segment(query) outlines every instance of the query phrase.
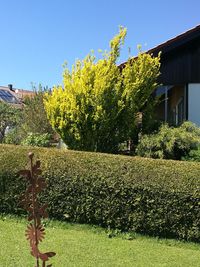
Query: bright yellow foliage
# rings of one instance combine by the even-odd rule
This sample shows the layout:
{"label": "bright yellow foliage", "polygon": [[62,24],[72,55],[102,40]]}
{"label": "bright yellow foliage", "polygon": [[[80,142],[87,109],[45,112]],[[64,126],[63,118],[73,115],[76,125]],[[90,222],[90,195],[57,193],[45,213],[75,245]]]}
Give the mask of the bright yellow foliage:
{"label": "bright yellow foliage", "polygon": [[[156,79],[159,73],[159,58],[154,58],[150,55],[140,53],[137,60],[129,60],[122,71],[117,65],[116,61],[120,55],[120,49],[124,41],[126,34],[126,28],[120,27],[119,34],[114,37],[110,43],[110,52],[103,53],[101,59],[97,61],[93,53],[91,53],[82,60],[77,60],[73,66],[71,71],[65,66],[63,74],[63,86],[54,87],[52,93],[46,95],[45,106],[49,120],[54,129],[59,133],[69,148],[83,150],[110,152],[116,152],[120,143],[127,139],[130,133],[128,125],[134,124],[134,113],[144,106],[156,85]],[[140,103],[136,102],[139,96]]]}

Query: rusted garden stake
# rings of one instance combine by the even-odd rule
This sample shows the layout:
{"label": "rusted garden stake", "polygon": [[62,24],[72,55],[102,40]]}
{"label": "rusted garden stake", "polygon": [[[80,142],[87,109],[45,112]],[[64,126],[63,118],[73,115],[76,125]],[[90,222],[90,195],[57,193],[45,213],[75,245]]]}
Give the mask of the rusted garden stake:
{"label": "rusted garden stake", "polygon": [[46,204],[41,206],[38,200],[38,194],[46,187],[46,183],[44,178],[40,177],[42,172],[40,168],[40,162],[41,161],[37,160],[34,165],[33,160],[34,155],[31,151],[28,155],[30,162],[30,170],[22,170],[18,173],[26,178],[28,182],[27,188],[25,192],[22,197],[22,203],[24,207],[29,213],[28,217],[28,221],[31,223],[26,228],[25,235],[28,241],[29,239],[31,250],[31,255],[36,258],[36,267],[40,267],[39,260],[43,261],[42,262],[42,267],[52,267],[52,263],[46,266],[46,262],[52,257],[56,255],[56,252],[51,252],[41,253],[38,247],[39,243],[44,239],[45,235],[45,231],[44,227],[41,222],[42,217],[47,219],[48,215],[46,210],[47,206]]}

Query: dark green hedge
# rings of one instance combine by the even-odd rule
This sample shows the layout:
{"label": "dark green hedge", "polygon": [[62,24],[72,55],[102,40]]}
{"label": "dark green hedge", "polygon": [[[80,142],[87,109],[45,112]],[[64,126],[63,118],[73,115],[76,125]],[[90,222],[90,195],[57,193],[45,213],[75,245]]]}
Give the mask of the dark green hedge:
{"label": "dark green hedge", "polygon": [[75,222],[88,223],[101,225],[106,227],[117,228],[124,230],[133,230],[142,233],[159,236],[174,237],[182,238],[188,240],[200,241],[200,164],[198,163],[147,159],[143,158],[93,153],[69,151],[60,151],[55,149],[35,148],[31,148],[16,146],[0,145],[0,213],[9,213],[20,214],[23,212],[18,203],[19,196],[25,187],[24,179],[17,176],[16,173],[27,165],[27,154],[31,149],[42,162],[43,174],[48,181],[48,187],[43,195],[42,200],[49,203],[49,213],[51,217],[64,220],[66,219]]}

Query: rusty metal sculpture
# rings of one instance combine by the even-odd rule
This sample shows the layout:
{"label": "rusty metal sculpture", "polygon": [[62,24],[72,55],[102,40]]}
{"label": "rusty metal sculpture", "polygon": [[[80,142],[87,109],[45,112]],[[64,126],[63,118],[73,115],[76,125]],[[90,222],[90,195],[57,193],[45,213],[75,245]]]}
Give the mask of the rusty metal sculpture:
{"label": "rusty metal sculpture", "polygon": [[22,197],[22,203],[24,207],[29,213],[28,220],[31,223],[27,227],[25,234],[28,241],[29,239],[31,250],[31,255],[36,258],[36,267],[40,266],[39,260],[43,261],[42,262],[42,267],[52,267],[52,263],[46,266],[46,262],[57,253],[51,252],[41,253],[38,247],[39,243],[44,239],[45,235],[45,230],[41,222],[41,218],[47,218],[48,215],[46,210],[47,206],[46,204],[41,206],[38,200],[38,195],[46,186],[45,179],[40,176],[42,172],[40,168],[40,162],[41,161],[37,160],[34,165],[33,160],[34,155],[31,151],[28,155],[30,162],[30,170],[22,170],[18,173],[27,179],[28,185],[26,190]]}

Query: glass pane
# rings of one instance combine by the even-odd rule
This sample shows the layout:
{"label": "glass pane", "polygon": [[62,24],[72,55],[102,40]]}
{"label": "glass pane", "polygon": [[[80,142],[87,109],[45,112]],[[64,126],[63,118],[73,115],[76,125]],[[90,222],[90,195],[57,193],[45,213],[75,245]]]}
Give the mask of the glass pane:
{"label": "glass pane", "polygon": [[16,103],[14,104],[20,103],[15,96],[11,94],[11,93],[5,90],[0,90],[0,98],[4,101],[10,103]]}

